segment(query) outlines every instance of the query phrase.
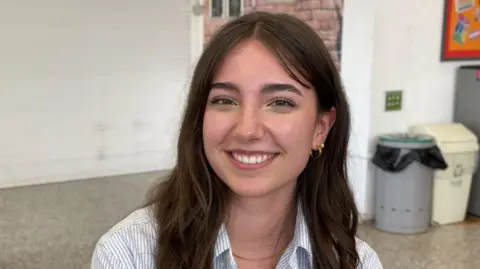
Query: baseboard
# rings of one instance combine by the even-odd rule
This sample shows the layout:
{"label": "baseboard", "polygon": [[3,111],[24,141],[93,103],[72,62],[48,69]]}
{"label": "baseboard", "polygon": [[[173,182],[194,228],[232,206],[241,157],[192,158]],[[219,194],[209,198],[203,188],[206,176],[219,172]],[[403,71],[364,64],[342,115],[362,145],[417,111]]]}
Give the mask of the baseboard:
{"label": "baseboard", "polygon": [[44,184],[66,182],[94,178],[132,174],[152,172],[171,169],[171,164],[166,162],[160,162],[159,156],[127,156],[120,158],[112,158],[102,161],[88,159],[82,160],[64,161],[36,164],[26,164],[18,165],[9,169],[7,173],[1,174],[0,179],[0,189]]}
{"label": "baseboard", "polygon": [[359,216],[359,224],[366,224],[370,223],[374,221],[374,215],[370,213],[360,213]]}

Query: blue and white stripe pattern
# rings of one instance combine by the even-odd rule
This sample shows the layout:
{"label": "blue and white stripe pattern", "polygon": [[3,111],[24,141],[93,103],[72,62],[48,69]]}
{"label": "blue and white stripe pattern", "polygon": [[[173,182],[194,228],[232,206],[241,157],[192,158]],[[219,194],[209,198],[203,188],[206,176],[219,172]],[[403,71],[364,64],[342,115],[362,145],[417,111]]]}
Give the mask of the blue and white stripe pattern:
{"label": "blue and white stripe pattern", "polygon": [[[156,224],[151,211],[147,208],[143,208],[133,212],[123,220],[116,225],[100,238],[95,248],[91,262],[91,269],[155,269],[154,256],[156,244]],[[312,269],[312,253],[307,226],[301,210],[297,210],[296,227],[293,239],[281,257],[277,265],[277,269]],[[226,229],[223,225],[218,233],[214,251],[214,269],[238,269],[232,254],[229,238]],[[377,255],[369,245],[361,240],[357,239],[357,250],[359,254],[361,262],[358,269],[383,269],[382,265]]]}

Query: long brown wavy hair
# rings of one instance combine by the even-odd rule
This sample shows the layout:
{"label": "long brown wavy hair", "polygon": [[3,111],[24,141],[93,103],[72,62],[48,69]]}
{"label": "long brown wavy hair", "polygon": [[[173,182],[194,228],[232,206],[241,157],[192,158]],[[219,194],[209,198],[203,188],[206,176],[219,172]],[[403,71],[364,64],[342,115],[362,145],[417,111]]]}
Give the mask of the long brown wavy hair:
{"label": "long brown wavy hair", "polygon": [[301,203],[309,230],[313,253],[313,268],[334,269],[355,269],[359,261],[355,239],[357,228],[358,213],[353,196],[348,184],[346,163],[350,124],[349,108],[339,74],[328,50],[319,36],[304,22],[294,17],[284,14],[275,14],[263,12],[255,12],[244,15],[229,22],[219,29],[216,34],[206,46],[198,62],[194,72],[179,134],[176,166],[166,178],[156,185],[147,203],[153,205],[157,228],[156,268],[169,269],[210,269],[213,265],[213,252],[217,234],[227,214],[230,190],[215,174],[207,161],[203,147],[202,128],[204,114],[212,80],[224,58],[236,45],[243,41],[254,39],[260,42],[275,55],[288,73],[296,80],[304,85],[308,82],[313,86],[317,96],[319,113],[336,108],[336,120],[325,142],[325,148],[319,158],[311,158],[304,170],[298,177],[296,191],[296,199]]}

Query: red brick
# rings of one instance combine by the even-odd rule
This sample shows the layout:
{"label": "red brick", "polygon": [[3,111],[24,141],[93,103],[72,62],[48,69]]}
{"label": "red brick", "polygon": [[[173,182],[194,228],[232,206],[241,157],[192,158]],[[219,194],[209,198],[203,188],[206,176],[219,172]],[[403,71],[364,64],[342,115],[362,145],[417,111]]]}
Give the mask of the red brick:
{"label": "red brick", "polygon": [[335,40],[336,42],[338,32],[337,31],[329,30],[319,30],[315,32],[324,40]]}
{"label": "red brick", "polygon": [[329,39],[330,40],[334,40],[336,41],[338,33],[338,29],[337,31],[334,27],[334,29],[332,29],[323,33],[325,37]]}
{"label": "red brick", "polygon": [[322,4],[321,1],[323,0],[300,0],[298,4],[297,5],[297,9],[300,10],[307,10],[320,9]]}
{"label": "red brick", "polygon": [[314,20],[309,23],[311,27],[318,31],[327,31],[332,30],[335,26],[336,21],[328,21]]}
{"label": "red brick", "polygon": [[324,9],[335,9],[335,0],[321,0],[321,8]]}
{"label": "red brick", "polygon": [[257,5],[255,9],[259,11],[275,12],[274,11],[275,7],[272,5]]}
{"label": "red brick", "polygon": [[280,13],[293,14],[295,10],[294,8],[295,7],[290,4],[277,4],[273,5],[260,5],[256,6],[256,10],[265,11],[269,12]]}
{"label": "red brick", "polygon": [[335,36],[330,37],[327,39],[335,43],[336,44],[338,40],[336,39],[338,39],[336,33]]}
{"label": "red brick", "polygon": [[313,10],[313,18],[317,20],[323,21],[328,20],[326,21],[335,20],[336,18],[335,11],[333,10]]}
{"label": "red brick", "polygon": [[313,15],[311,10],[302,10],[294,12],[294,15],[298,18],[304,21],[309,21],[313,19]]}
{"label": "red brick", "polygon": [[328,40],[324,40],[325,45],[329,51],[336,50],[336,43]]}
{"label": "red brick", "polygon": [[273,6],[273,10],[274,12],[283,13],[291,14],[295,11],[296,11],[294,6],[291,4],[277,4],[273,5],[270,6]]}

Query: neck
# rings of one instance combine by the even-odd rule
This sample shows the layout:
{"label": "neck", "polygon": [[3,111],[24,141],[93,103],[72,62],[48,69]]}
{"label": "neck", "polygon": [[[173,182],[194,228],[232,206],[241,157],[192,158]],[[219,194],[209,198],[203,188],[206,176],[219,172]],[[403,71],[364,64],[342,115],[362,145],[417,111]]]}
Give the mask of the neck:
{"label": "neck", "polygon": [[249,260],[278,259],[282,252],[288,245],[293,237],[295,228],[296,214],[296,206],[293,193],[292,194],[283,196],[254,198],[250,197],[235,197],[232,202],[226,226],[234,255]]}

